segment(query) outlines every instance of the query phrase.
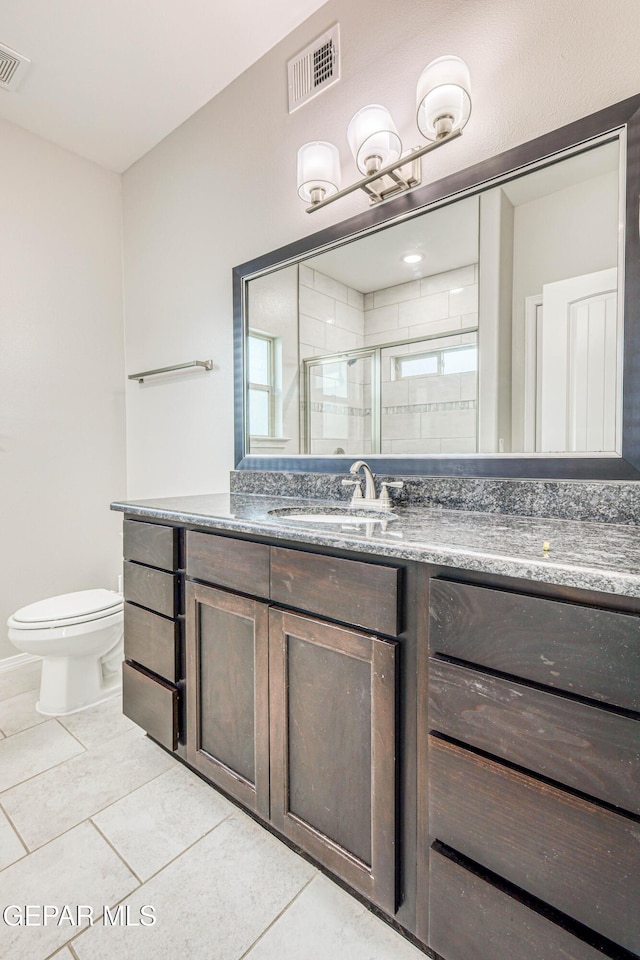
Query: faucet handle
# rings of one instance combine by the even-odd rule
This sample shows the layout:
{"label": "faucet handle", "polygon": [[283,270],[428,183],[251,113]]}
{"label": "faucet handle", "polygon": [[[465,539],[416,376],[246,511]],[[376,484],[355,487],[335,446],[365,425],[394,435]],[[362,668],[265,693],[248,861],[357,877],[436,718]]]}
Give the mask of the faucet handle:
{"label": "faucet handle", "polygon": [[362,499],[362,492],[361,483],[359,479],[343,479],[341,482],[343,486],[353,486],[354,490],[353,494],[352,501]]}
{"label": "faucet handle", "polygon": [[391,506],[392,503],[388,488],[394,488],[401,489],[405,486],[403,481],[383,481],[381,484],[380,502],[386,506]]}

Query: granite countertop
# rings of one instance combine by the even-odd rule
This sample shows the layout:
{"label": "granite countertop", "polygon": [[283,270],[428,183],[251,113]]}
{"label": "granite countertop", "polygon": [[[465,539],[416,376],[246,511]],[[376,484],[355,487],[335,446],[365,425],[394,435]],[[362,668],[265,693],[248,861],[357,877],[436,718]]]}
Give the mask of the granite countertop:
{"label": "granite countertop", "polygon": [[[402,559],[415,560],[465,569],[640,598],[640,527],[572,520],[536,518],[406,505],[394,509],[394,519],[387,522],[348,527],[342,523],[312,524],[290,518],[272,516],[268,511],[302,507],[316,513],[336,503],[319,500],[231,493],[113,502],[112,509],[143,518],[169,521],[213,529],[246,533],[305,544],[314,544]],[[542,549],[545,541],[550,545],[547,553]]]}

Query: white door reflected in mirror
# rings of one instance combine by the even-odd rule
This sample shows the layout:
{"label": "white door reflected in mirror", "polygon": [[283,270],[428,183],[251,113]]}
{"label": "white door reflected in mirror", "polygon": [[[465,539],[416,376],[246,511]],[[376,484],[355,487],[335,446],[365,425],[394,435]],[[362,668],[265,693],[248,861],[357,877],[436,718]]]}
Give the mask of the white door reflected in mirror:
{"label": "white door reflected in mirror", "polygon": [[536,449],[540,451],[611,452],[616,449],[616,411],[621,369],[621,354],[617,315],[617,270],[609,269],[544,285],[540,318],[539,388]]}

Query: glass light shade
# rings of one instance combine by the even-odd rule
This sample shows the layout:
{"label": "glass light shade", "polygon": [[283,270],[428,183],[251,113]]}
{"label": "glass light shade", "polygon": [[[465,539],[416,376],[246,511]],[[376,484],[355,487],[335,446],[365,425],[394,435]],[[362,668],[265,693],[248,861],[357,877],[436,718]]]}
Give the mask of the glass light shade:
{"label": "glass light shade", "polygon": [[313,141],[305,144],[299,148],[297,158],[297,173],[298,195],[306,202],[317,202],[317,198],[323,199],[338,192],[341,178],[339,153],[337,147],[330,142],[320,141]]}
{"label": "glass light shade", "polygon": [[[378,105],[368,105],[359,110],[352,118],[348,126],[347,135],[348,141],[359,171],[366,175],[373,172],[378,168],[385,166],[400,158],[402,149],[401,141],[391,115],[385,107]],[[375,161],[372,170],[370,165],[371,159],[378,157],[380,161]]]}
{"label": "glass light shade", "polygon": [[[426,139],[435,140],[444,133],[464,128],[469,118],[471,110],[470,85],[470,75],[467,65],[460,58],[453,56],[443,56],[431,62],[422,72],[417,85],[417,126]],[[443,117],[451,117],[444,130],[437,122]]]}

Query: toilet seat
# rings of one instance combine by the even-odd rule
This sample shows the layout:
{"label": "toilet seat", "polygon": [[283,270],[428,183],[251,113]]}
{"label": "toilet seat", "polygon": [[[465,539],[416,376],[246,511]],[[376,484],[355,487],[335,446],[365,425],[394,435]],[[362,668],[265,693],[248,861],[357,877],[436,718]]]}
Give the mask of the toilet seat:
{"label": "toilet seat", "polygon": [[122,596],[114,591],[103,589],[93,589],[66,594],[39,601],[21,608],[9,618],[8,626],[18,630],[43,630],[80,624],[108,617],[122,610],[123,604]]}

